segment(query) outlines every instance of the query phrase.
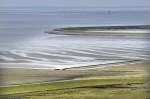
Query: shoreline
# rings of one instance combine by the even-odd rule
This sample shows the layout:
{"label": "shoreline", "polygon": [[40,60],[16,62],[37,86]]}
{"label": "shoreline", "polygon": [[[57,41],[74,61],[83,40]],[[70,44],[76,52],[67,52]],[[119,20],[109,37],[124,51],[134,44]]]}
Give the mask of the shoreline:
{"label": "shoreline", "polygon": [[[26,84],[31,84],[34,83],[55,82],[55,81],[66,81],[66,80],[75,80],[75,79],[81,79],[84,78],[84,79],[93,77],[103,78],[103,77],[106,78],[110,76],[118,77],[117,76],[123,76],[124,75],[124,72],[126,74],[127,73],[128,74],[129,73],[129,75],[131,76],[130,74],[132,74],[133,73],[134,74],[136,71],[133,70],[132,66],[139,65],[140,64],[142,65],[142,64],[145,64],[143,67],[137,67],[137,68],[145,68],[146,63],[149,63],[149,61],[140,61],[140,62],[138,61],[138,62],[130,62],[130,63],[126,63],[126,64],[113,64],[113,65],[109,65],[109,66],[103,66],[102,67],[98,65],[93,67],[93,66],[89,66],[89,67],[83,67],[83,68],[71,68],[71,69],[66,69],[66,70],[60,69],[60,70],[52,70],[52,69],[21,69],[21,68],[14,68],[13,69],[12,68],[10,69],[10,68],[0,69],[2,72],[1,73],[3,78],[2,79],[5,80],[1,83],[5,85],[1,85],[1,88],[2,86],[8,86],[8,85],[11,86],[11,85]],[[116,72],[114,72],[114,69],[116,69],[116,70],[120,68],[125,68],[128,67],[126,72],[126,70],[120,71],[120,70],[117,71]],[[142,71],[146,71],[146,69],[145,70],[144,69],[142,69]],[[136,75],[138,74],[138,70]],[[146,72],[144,73],[145,76]],[[133,70],[134,72],[131,71]],[[129,66],[131,66],[130,68]]]}
{"label": "shoreline", "polygon": [[1,66],[0,69],[27,69],[31,70],[29,69],[33,70],[31,69],[35,70],[33,69],[38,70],[64,70],[77,69],[81,69],[85,68],[85,69],[98,67],[99,68],[108,67],[114,65],[120,65],[129,64],[133,64],[145,61],[149,61],[147,60],[130,60],[126,61],[114,62],[110,63],[112,62],[108,63],[96,64],[82,65],[84,66],[79,65],[81,66],[72,66],[68,68],[58,68],[44,67],[39,68],[41,67],[38,68],[37,66],[37,68],[33,67],[16,67],[12,66],[14,67],[6,66],[8,67],[4,66]]}

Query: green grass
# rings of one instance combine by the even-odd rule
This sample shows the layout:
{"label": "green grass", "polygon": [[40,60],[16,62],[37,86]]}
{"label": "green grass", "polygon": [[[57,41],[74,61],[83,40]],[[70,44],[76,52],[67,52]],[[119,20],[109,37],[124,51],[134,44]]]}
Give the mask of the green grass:
{"label": "green grass", "polygon": [[29,92],[40,91],[51,90],[62,89],[71,88],[84,87],[91,86],[102,85],[115,84],[119,84],[134,83],[144,83],[144,78],[142,77],[133,77],[115,78],[111,77],[113,78],[103,79],[97,79],[81,80],[74,80],[70,81],[54,82],[46,83],[36,84],[32,84],[20,85],[16,86],[4,87],[0,88],[1,92],[1,94],[9,94],[22,93]]}
{"label": "green grass", "polygon": [[36,96],[36,93],[35,95],[27,96],[31,98],[29,99],[135,99],[133,98],[138,99],[146,99],[147,95],[146,97],[145,92],[147,90],[141,89],[114,89],[116,88],[106,89],[90,88],[83,88],[81,90],[80,88],[76,89],[62,90],[50,92],[47,92],[47,94],[41,93],[40,96]]}
{"label": "green grass", "polygon": [[2,96],[0,96],[0,99],[149,99],[148,96],[149,98],[147,91],[147,89],[141,88],[102,88],[104,89],[100,88],[74,88],[70,89],[56,90],[49,91],[51,90],[45,91],[33,92],[29,93],[17,94]]}

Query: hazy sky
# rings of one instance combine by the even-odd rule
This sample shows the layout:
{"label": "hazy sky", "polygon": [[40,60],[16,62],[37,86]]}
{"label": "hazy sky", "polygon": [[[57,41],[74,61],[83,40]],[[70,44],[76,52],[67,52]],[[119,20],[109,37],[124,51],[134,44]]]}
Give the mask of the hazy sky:
{"label": "hazy sky", "polygon": [[0,6],[81,6],[83,7],[90,6],[94,7],[92,6],[101,7],[113,7],[111,6],[121,7],[134,6],[132,7],[139,6],[150,6],[150,0],[0,0]]}

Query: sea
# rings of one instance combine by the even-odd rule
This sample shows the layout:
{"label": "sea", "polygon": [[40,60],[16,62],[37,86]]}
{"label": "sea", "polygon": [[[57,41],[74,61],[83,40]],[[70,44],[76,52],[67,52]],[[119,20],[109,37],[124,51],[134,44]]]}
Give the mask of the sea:
{"label": "sea", "polygon": [[[73,27],[82,26],[80,27],[89,26],[104,26],[137,25],[150,25],[150,8],[143,8],[139,9],[135,8],[123,8],[125,9],[116,8],[86,7],[49,7],[0,7],[0,68],[17,68],[40,69],[61,69],[68,68],[85,66],[98,65],[102,66],[108,64],[121,63],[138,60],[140,61],[145,60],[149,60],[150,56],[150,49],[148,46],[150,42],[149,36],[143,34],[142,36],[109,36],[87,35],[66,35],[62,33],[56,34],[53,33],[53,29],[57,28],[68,27]],[[142,32],[146,31],[150,32],[150,30],[135,30]],[[49,34],[45,32],[45,31],[49,31]],[[134,32],[133,30],[128,32]],[[118,31],[121,32],[121,30]]]}

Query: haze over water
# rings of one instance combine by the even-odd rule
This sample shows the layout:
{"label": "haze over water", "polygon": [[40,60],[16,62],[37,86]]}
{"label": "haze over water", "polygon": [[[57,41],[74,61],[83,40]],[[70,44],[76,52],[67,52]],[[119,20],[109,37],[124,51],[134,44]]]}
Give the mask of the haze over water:
{"label": "haze over water", "polygon": [[88,26],[111,25],[129,25],[150,24],[150,20],[149,19],[150,15],[149,10],[119,10],[115,9],[111,10],[102,8],[73,8],[51,7],[6,7],[1,7],[0,10],[0,67],[15,68],[64,68],[84,66],[90,65],[103,64],[128,61],[133,60],[145,60],[149,59],[149,54],[150,50],[147,47],[150,41],[149,38],[144,35],[139,37],[119,36],[100,36],[66,35],[46,34],[45,31],[50,31],[55,28],[73,26]]}

